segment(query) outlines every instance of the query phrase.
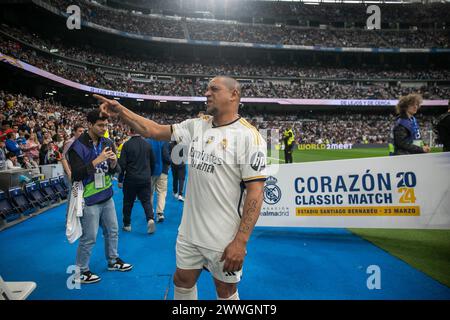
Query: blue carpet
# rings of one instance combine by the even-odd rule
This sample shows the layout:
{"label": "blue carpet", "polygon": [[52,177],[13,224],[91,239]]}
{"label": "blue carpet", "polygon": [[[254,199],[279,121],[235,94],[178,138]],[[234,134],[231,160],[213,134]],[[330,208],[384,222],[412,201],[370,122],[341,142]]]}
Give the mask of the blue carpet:
{"label": "blue carpet", "polygon": [[[242,281],[239,288],[241,299],[450,299],[450,289],[368,242],[344,229],[284,228],[256,228],[249,243]],[[119,237],[119,253],[124,260],[133,264],[134,268],[130,273],[107,272],[101,229],[92,255],[90,269],[102,276],[102,281],[96,284],[82,286],[81,289],[68,289],[67,282],[70,274],[65,271],[74,263],[77,243],[70,245],[65,237],[65,205],[47,211],[0,233],[0,275],[7,281],[35,281],[38,286],[28,299],[173,299],[172,275],[175,269],[175,239],[182,212],[182,203],[175,200],[169,192],[165,212],[166,220],[158,225],[154,235],[146,234],[145,216],[139,202],[135,203],[132,218],[132,233],[124,233],[121,229]],[[216,299],[215,292],[210,274],[203,271],[198,283],[199,299]],[[378,265],[381,271],[381,290],[369,290],[366,285],[368,275],[365,270],[371,265]],[[122,225],[122,192],[115,187],[115,200],[120,228]]]}

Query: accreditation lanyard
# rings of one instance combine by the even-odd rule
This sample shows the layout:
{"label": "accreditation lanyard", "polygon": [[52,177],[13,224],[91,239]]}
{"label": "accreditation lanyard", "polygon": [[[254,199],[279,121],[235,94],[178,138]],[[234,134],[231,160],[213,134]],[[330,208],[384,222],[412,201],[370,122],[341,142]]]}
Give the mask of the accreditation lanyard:
{"label": "accreditation lanyard", "polygon": [[419,126],[415,117],[412,117],[411,120],[412,124],[413,138],[413,144],[419,147],[423,147],[424,145],[424,143],[421,137]]}
{"label": "accreditation lanyard", "polygon": [[[96,166],[96,172],[94,175],[94,185],[96,189],[100,189],[105,187],[105,174],[102,167],[103,167],[103,163],[100,163],[100,164]],[[102,150],[102,143],[101,138],[97,146],[94,146],[94,151],[97,157],[101,154]]]}
{"label": "accreditation lanyard", "polygon": [[412,127],[414,135],[414,139],[420,139],[421,137],[419,126],[415,117],[412,117],[411,119],[412,123]]}
{"label": "accreditation lanyard", "polygon": [[102,150],[102,141],[101,138],[99,142],[96,147],[94,144],[94,148],[96,156],[97,157],[101,154]]}

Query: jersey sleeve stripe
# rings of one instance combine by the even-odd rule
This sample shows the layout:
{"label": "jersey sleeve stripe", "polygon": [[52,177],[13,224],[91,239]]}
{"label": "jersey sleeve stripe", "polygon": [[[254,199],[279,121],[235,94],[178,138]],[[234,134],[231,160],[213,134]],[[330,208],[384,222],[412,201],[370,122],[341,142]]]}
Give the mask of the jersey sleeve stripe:
{"label": "jersey sleeve stripe", "polygon": [[259,134],[254,127],[250,124],[244,119],[241,119],[241,125],[242,123],[245,127],[249,128],[252,133],[254,137],[254,141],[256,145],[259,145],[260,143],[258,134]]}
{"label": "jersey sleeve stripe", "polygon": [[249,129],[251,130],[249,131],[251,131],[254,138],[254,142],[256,145],[257,141],[256,137],[254,133],[244,119],[242,119],[241,118],[240,123]]}
{"label": "jersey sleeve stripe", "polygon": [[254,176],[256,177],[243,178],[244,183],[245,182],[248,182],[256,180],[266,180],[267,177],[265,176]]}
{"label": "jersey sleeve stripe", "polygon": [[260,145],[261,143],[261,138],[260,134],[257,129],[246,120],[244,118],[244,120],[250,128],[255,133],[257,140],[257,145]]}

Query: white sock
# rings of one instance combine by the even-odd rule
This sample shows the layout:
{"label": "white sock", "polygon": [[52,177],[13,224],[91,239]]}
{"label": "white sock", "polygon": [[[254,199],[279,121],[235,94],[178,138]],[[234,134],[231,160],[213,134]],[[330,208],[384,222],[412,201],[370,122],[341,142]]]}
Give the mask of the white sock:
{"label": "white sock", "polygon": [[227,298],[222,298],[218,296],[217,295],[217,300],[240,300],[239,297],[238,291],[236,289],[236,292],[234,294]]}
{"label": "white sock", "polygon": [[198,300],[197,291],[197,286],[195,285],[191,288],[187,288],[177,287],[175,284],[174,291],[174,300]]}

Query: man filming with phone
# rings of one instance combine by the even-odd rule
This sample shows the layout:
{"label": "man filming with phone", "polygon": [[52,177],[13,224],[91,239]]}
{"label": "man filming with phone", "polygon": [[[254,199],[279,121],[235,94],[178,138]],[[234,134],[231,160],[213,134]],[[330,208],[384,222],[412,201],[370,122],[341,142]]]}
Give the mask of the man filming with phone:
{"label": "man filming with phone", "polygon": [[102,228],[105,242],[105,252],[109,271],[128,271],[132,269],[132,265],[120,260],[118,253],[118,224],[113,198],[112,175],[120,171],[113,141],[104,137],[108,118],[100,114],[99,110],[95,110],[88,113],[87,118],[89,130],[75,140],[69,150],[69,162],[72,173],[72,181],[81,181],[84,188],[83,194],[84,204],[83,215],[80,219],[82,230],[76,257],[76,264],[80,271],[77,281],[83,284],[94,283],[100,281],[100,277],[90,271],[89,262],[92,250],[95,246],[99,224]]}

